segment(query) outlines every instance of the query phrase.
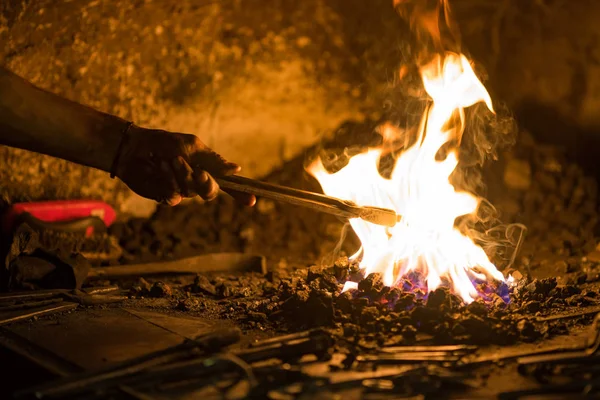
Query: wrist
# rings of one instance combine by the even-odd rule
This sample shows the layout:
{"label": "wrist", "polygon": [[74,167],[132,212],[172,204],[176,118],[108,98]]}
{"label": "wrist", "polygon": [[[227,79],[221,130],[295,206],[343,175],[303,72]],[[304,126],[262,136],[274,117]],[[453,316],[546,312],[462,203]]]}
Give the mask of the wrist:
{"label": "wrist", "polygon": [[118,141],[119,143],[116,151],[114,154],[110,169],[110,177],[113,178],[118,175],[119,165],[123,155],[124,151],[128,145],[130,140],[130,133],[134,126],[133,122],[128,122],[123,129],[123,130]]}
{"label": "wrist", "polygon": [[111,115],[105,114],[101,122],[95,124],[91,127],[93,140],[91,141],[90,145],[89,166],[111,173],[115,159],[122,153],[120,147],[122,145],[124,134],[133,124],[129,121]]}

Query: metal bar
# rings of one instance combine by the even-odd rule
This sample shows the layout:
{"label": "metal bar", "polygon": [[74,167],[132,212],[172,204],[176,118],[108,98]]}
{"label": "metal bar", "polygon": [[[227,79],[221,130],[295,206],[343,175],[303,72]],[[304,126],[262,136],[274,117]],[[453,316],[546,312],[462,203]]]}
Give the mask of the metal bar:
{"label": "metal bar", "polygon": [[583,398],[576,395],[579,394],[583,395],[583,391],[587,387],[594,389],[594,393],[596,393],[595,387],[600,382],[599,378],[594,380],[582,380],[560,385],[553,384],[539,388],[526,389],[500,393],[497,399],[504,400],[514,400],[524,398],[531,398],[542,399],[547,396],[551,399],[556,399],[557,394],[571,394],[570,398]]}
{"label": "metal bar", "polygon": [[539,317],[534,320],[537,322],[544,322],[557,320],[574,318],[600,313],[600,307],[593,307],[593,308],[574,313],[554,315],[546,317]]}
{"label": "metal bar", "polygon": [[207,354],[218,352],[224,347],[239,341],[241,333],[238,329],[228,328],[204,334],[193,340],[189,340],[177,345],[152,353],[148,354],[110,366],[102,370],[84,373],[64,380],[60,382],[47,384],[31,390],[27,390],[18,394],[25,397],[34,393],[39,398],[44,397],[61,396],[67,393],[74,394],[90,389],[96,385],[104,385],[108,382],[116,382],[155,366],[174,362],[191,350],[198,349]]}
{"label": "metal bar", "polygon": [[469,345],[445,345],[435,346],[437,345],[428,346],[404,346],[384,347],[380,349],[380,352],[385,353],[395,353],[434,352],[439,352],[454,353],[459,352],[463,353],[476,351],[478,348],[477,346]]}
{"label": "metal bar", "polygon": [[40,301],[23,303],[0,307],[0,313],[3,312],[21,310],[34,308],[62,302],[64,300],[61,298],[53,298],[49,299]]}
{"label": "metal bar", "polygon": [[590,333],[588,337],[586,345],[577,351],[567,351],[542,355],[534,355],[522,357],[517,360],[519,365],[526,365],[542,363],[569,362],[580,360],[596,355],[600,347],[600,314],[597,314],[590,328]]}
{"label": "metal bar", "polygon": [[318,328],[317,329],[309,330],[296,333],[289,334],[266,339],[260,340],[250,344],[250,347],[260,347],[284,342],[294,340],[301,339],[316,335],[321,335],[325,332],[322,329]]}
{"label": "metal bar", "polygon": [[359,356],[359,358],[363,356],[365,360],[384,360],[405,359],[434,357],[452,357],[457,355],[451,352],[441,351],[426,351],[422,352],[417,352],[395,353],[381,353],[374,355]]}
{"label": "metal bar", "polygon": [[409,363],[422,362],[457,362],[460,360],[460,356],[453,355],[446,353],[410,353],[406,354],[396,354],[374,355],[359,356],[356,360],[360,363],[372,363],[380,365],[389,365]]}
{"label": "metal bar", "polygon": [[77,308],[78,304],[74,303],[67,302],[56,306],[52,304],[41,309],[33,310],[28,312],[13,316],[2,319],[0,319],[0,325],[4,325],[29,319],[30,318],[38,316],[42,316],[65,311],[71,310]]}
{"label": "metal bar", "polygon": [[0,303],[9,302],[23,301],[36,300],[50,298],[54,297],[58,297],[67,292],[67,290],[38,290],[34,291],[13,292],[0,295]]}
{"label": "metal bar", "polygon": [[214,272],[259,272],[265,274],[267,270],[265,257],[261,256],[239,253],[216,253],[214,254],[208,254],[176,260],[151,263],[113,266],[92,268],[88,273],[87,279],[106,279],[127,277],[134,276],[136,277],[163,274],[192,274]]}
{"label": "metal bar", "polygon": [[585,352],[579,351],[574,352],[564,352],[554,353],[539,355],[526,356],[518,358],[517,361],[519,365],[524,365],[537,364],[541,363],[548,364],[554,362],[564,361],[576,359],[586,356]]}
{"label": "metal bar", "polygon": [[398,222],[399,216],[393,210],[376,207],[362,207],[352,202],[321,194],[273,184],[259,181],[239,176],[228,176],[216,179],[221,188],[242,192],[265,198],[311,209],[348,219],[357,218],[361,218],[378,225],[393,226]]}
{"label": "metal bar", "polygon": [[107,294],[119,291],[121,287],[114,285],[113,286],[109,286],[103,287],[104,286],[85,288],[81,290],[89,295],[100,295]]}
{"label": "metal bar", "polygon": [[474,356],[466,356],[461,359],[459,365],[462,367],[470,367],[482,364],[491,363],[496,363],[502,361],[514,360],[523,357],[527,357],[535,355],[543,355],[558,352],[569,350],[569,351],[582,349],[581,345],[577,344],[567,347],[563,345],[555,345],[543,348],[534,349],[518,350],[510,349],[510,352],[505,352],[473,357]]}
{"label": "metal bar", "polygon": [[310,201],[333,206],[352,213],[354,208],[357,207],[354,203],[322,194],[269,183],[240,176],[226,176],[218,179],[219,184],[226,188],[257,195],[262,197],[271,196],[275,196],[274,200],[276,200],[281,196],[288,196],[301,199],[305,201]]}
{"label": "metal bar", "polygon": [[128,296],[114,295],[84,295],[80,296],[68,296],[69,300],[73,301],[85,306],[100,305],[122,302],[128,299]]}

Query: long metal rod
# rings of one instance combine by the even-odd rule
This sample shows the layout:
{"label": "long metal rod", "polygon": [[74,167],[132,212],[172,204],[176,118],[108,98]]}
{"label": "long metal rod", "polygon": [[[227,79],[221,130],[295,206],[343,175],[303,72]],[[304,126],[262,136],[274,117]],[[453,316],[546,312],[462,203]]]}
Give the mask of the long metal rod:
{"label": "long metal rod", "polygon": [[267,273],[266,261],[263,256],[249,254],[233,253],[216,253],[214,254],[207,254],[170,261],[165,261],[150,263],[112,266],[97,268],[93,268],[88,272],[87,279],[110,279],[137,276],[146,276],[164,274],[193,274],[211,272],[259,272],[263,274]]}
{"label": "long metal rod", "polygon": [[273,184],[239,176],[228,176],[216,179],[221,188],[238,191],[273,200],[304,207],[348,219],[357,218],[361,218],[369,222],[380,225],[389,226],[393,226],[398,222],[399,217],[393,210],[370,206],[362,207],[352,202],[321,194],[297,189]]}
{"label": "long metal rod", "polygon": [[79,307],[77,303],[63,302],[58,305],[50,304],[47,306],[40,309],[36,309],[10,317],[0,319],[0,325],[4,325],[29,319],[34,317],[38,317],[59,312],[70,310]]}

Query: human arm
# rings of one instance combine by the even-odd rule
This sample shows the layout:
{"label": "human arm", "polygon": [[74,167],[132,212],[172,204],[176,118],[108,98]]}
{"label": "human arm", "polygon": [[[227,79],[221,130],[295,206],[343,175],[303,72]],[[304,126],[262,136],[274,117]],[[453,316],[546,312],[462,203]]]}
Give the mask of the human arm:
{"label": "human arm", "polygon": [[[180,202],[182,198],[198,195],[209,201],[217,195],[219,188],[213,176],[221,176],[238,172],[240,167],[227,161],[203,144],[200,139],[193,135],[143,128],[132,124],[128,121],[63,98],[35,86],[0,66],[0,144],[45,154],[109,172],[113,172],[133,190],[141,196],[174,205]],[[255,197],[236,193],[230,193],[244,204],[253,205]]]}

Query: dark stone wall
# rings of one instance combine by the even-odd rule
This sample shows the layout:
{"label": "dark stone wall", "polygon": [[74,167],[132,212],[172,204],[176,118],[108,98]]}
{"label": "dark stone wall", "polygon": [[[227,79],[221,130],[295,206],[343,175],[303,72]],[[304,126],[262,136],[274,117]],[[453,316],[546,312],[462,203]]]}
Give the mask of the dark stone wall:
{"label": "dark stone wall", "polygon": [[595,161],[600,142],[600,4],[592,0],[558,1],[541,0],[537,1],[479,1],[457,0],[452,3],[463,34],[464,44],[474,58],[485,65],[491,80],[487,83],[493,98],[505,101],[513,112],[521,128],[531,131],[540,141],[562,145],[567,152],[598,175],[598,169]]}
{"label": "dark stone wall", "polygon": [[[181,0],[176,2],[167,0],[5,0],[0,3],[0,63],[38,85],[59,94],[145,125],[199,134],[204,141],[243,166],[247,175],[260,177],[334,130],[342,121],[375,117],[393,107],[403,110],[393,96],[399,60],[406,56],[407,30],[389,0]],[[594,151],[600,120],[596,111],[600,103],[600,46],[598,42],[600,5],[592,0],[570,1],[456,0],[451,3],[463,37],[464,48],[487,72],[489,79],[485,82],[495,101],[504,101],[514,112],[519,123],[543,140],[558,142],[578,158]],[[124,210],[140,209],[141,203],[120,184],[101,173],[39,155],[0,147],[0,177],[10,200],[76,197],[104,198]]]}

